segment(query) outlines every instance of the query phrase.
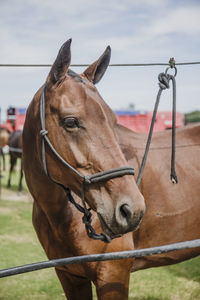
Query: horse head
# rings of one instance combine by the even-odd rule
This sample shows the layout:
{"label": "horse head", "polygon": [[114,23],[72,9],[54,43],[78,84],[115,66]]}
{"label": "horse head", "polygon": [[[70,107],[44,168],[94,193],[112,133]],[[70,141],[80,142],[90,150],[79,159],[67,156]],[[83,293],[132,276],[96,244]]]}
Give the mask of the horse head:
{"label": "horse head", "polygon": [[[116,124],[116,118],[114,113],[104,101],[96,89],[95,84],[99,82],[107,68],[110,60],[111,48],[108,46],[100,58],[88,67],[83,73],[79,75],[69,69],[71,54],[70,48],[71,40],[68,40],[61,48],[47,78],[43,92],[43,96],[45,99],[45,106],[43,107],[45,119],[45,128],[41,131],[44,135],[48,133],[48,139],[53,147],[62,159],[60,160],[56,154],[46,145],[45,156],[48,173],[52,180],[63,186],[66,186],[76,194],[82,198],[82,181],[89,176],[122,167],[127,167],[127,162],[122,152],[118,143],[114,128]],[[84,197],[89,207],[96,211],[99,217],[103,231],[108,235],[112,237],[135,230],[138,226],[145,210],[144,200],[138,188],[132,175],[124,174],[126,175],[115,178],[111,176],[108,180],[104,180],[84,185]],[[41,97],[41,88],[36,96]],[[61,161],[68,162],[69,167]],[[40,156],[42,151],[40,143]]]}

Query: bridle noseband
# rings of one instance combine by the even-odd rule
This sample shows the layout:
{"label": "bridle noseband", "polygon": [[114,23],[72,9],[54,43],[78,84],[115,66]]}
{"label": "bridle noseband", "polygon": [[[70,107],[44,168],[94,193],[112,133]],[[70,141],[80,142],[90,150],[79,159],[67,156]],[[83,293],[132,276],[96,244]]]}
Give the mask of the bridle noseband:
{"label": "bridle noseband", "polygon": [[[86,206],[85,197],[85,185],[89,185],[93,183],[101,182],[126,175],[132,175],[136,174],[134,168],[127,166],[111,169],[106,171],[97,173],[92,175],[88,175],[84,176],[80,173],[72,166],[65,160],[59,154],[51,143],[48,137],[48,132],[45,127],[45,84],[42,88],[42,91],[40,101],[40,112],[41,128],[40,133],[42,137],[42,161],[45,173],[51,180],[51,181],[55,183],[63,188],[69,200],[80,212],[84,214],[82,220],[85,225],[86,231],[89,237],[96,240],[100,240],[106,242],[111,242],[112,238],[103,233],[97,234],[91,224],[92,221],[91,216],[92,218],[91,208],[88,209]],[[83,206],[79,205],[74,199],[69,188],[60,183],[53,180],[50,176],[48,172],[47,164],[46,160],[45,143],[47,143],[49,147],[55,155],[61,162],[82,179],[81,198]]]}

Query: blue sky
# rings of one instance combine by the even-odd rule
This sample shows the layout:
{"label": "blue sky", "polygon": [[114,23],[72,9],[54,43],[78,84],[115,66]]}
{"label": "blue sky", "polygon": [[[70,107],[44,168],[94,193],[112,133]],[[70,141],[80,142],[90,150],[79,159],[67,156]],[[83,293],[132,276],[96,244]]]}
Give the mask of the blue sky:
{"label": "blue sky", "polygon": [[[72,38],[72,64],[89,64],[96,60],[102,53],[107,45],[111,46],[112,52],[111,63],[167,63],[170,57],[175,57],[176,62],[200,61],[200,1],[168,0],[163,1],[157,0],[83,0],[75,0],[71,1],[63,0],[0,0],[0,35],[1,39],[0,56],[0,63],[41,63],[52,64],[60,47],[68,38]],[[104,77],[97,87],[105,100],[113,109],[127,108],[130,103],[134,103],[137,109],[143,109],[152,110],[153,108],[158,88],[158,82],[157,77],[159,73],[165,71],[165,66],[155,66],[153,67],[109,67]],[[10,105],[27,107],[39,87],[43,84],[50,68],[10,68],[0,67],[1,89],[0,105],[4,116],[6,108]],[[200,64],[190,66],[178,66],[177,81],[177,110],[184,112],[200,109]],[[171,91],[165,91],[161,101],[160,110],[171,110]],[[82,72],[85,68],[71,68],[77,72]]]}

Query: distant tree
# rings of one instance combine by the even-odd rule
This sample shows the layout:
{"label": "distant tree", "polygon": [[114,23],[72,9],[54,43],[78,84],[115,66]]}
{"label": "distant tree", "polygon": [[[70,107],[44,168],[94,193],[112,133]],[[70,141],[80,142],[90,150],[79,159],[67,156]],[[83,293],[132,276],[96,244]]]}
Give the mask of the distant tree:
{"label": "distant tree", "polygon": [[196,122],[200,122],[200,111],[198,110],[194,111],[189,113],[187,113],[184,115],[185,119],[185,124]]}

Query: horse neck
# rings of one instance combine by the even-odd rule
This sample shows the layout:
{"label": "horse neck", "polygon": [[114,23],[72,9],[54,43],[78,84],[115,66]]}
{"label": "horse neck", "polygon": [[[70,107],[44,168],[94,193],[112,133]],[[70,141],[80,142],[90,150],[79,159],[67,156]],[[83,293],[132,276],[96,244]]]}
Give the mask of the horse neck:
{"label": "horse neck", "polygon": [[[49,179],[45,173],[43,167],[41,163],[41,152],[38,152],[37,145],[38,142],[37,139],[32,138],[29,131],[30,139],[30,143],[23,143],[24,152],[26,152],[26,156],[24,158],[24,165],[29,164],[29,168],[25,167],[26,172],[25,173],[26,180],[29,190],[32,195],[34,200],[33,217],[33,222],[35,225],[35,220],[38,220],[39,216],[48,223],[54,233],[54,236],[58,239],[60,239],[60,226],[59,224],[60,216],[64,217],[65,212],[67,211],[68,201],[63,190]],[[25,136],[27,129],[25,125],[24,132]],[[38,227],[38,221],[36,221],[37,225]]]}

